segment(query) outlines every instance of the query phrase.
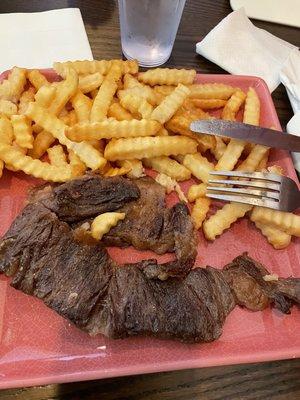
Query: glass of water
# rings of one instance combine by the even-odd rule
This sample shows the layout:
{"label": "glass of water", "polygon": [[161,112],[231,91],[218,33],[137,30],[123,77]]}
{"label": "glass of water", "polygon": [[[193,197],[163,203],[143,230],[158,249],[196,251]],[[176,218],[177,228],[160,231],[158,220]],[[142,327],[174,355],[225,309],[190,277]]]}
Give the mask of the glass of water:
{"label": "glass of water", "polygon": [[119,10],[122,48],[123,53],[127,59],[137,59],[140,65],[146,67],[154,67],[162,64],[167,61],[170,56],[186,0],[118,0],[119,4]]}

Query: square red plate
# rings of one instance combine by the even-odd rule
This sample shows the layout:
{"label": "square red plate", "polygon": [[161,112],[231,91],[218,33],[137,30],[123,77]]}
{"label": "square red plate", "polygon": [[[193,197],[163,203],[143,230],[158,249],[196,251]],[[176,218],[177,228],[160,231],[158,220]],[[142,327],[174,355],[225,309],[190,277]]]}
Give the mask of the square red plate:
{"label": "square red plate", "polygon": [[[219,340],[213,343],[188,345],[173,341],[164,341],[148,338],[132,338],[124,340],[110,340],[101,336],[91,338],[49,309],[40,301],[11,288],[8,279],[2,276],[0,282],[0,388],[16,387],[93,379],[170,370],[262,361],[300,357],[300,311],[294,307],[291,315],[284,315],[270,309],[255,313],[236,307],[226,320],[223,334]],[[300,276],[299,239],[294,240],[286,250],[274,250],[248,220],[244,219],[236,224],[213,243],[207,243],[201,234],[196,266],[209,264],[216,267],[221,267],[238,255],[245,251],[264,264],[272,271],[282,276]],[[4,234],[22,207],[27,188],[38,181],[19,173],[7,173],[0,180],[0,237]],[[255,87],[262,102],[261,119],[261,126],[280,128],[276,112],[267,87],[263,81],[254,77],[223,75],[197,75],[197,82],[205,83],[210,82],[224,83],[240,87],[245,90],[250,86]],[[277,150],[272,153],[271,161],[282,166],[290,177],[297,179],[290,157],[286,152]],[[110,252],[117,261],[132,261],[142,256],[136,251],[116,249]],[[144,252],[142,258],[149,258],[150,253]]]}

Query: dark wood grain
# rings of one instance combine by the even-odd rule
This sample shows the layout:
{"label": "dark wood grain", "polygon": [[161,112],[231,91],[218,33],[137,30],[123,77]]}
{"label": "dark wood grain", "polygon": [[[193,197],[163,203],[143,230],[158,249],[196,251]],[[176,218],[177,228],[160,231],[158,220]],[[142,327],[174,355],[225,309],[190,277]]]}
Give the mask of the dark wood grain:
{"label": "dark wood grain", "polygon": [[[84,400],[100,399],[105,400],[178,400],[183,399],[187,400],[200,399],[210,400],[261,399],[292,400],[300,398],[300,359],[274,362],[180,371],[77,383],[11,390],[4,390],[0,394],[2,400],[24,399],[45,400],[43,399]],[[67,7],[80,7],[95,59],[121,57],[117,2],[112,0],[87,0],[83,1],[69,0],[0,0],[0,12],[28,12]],[[228,0],[188,0],[184,12],[173,51],[167,65],[192,67],[203,73],[225,73],[222,69],[195,53],[195,43],[208,33],[211,29],[231,11]],[[300,47],[300,33],[299,29],[254,20],[255,25],[264,29]],[[292,115],[292,111],[285,90],[281,85],[272,95],[283,128]]]}

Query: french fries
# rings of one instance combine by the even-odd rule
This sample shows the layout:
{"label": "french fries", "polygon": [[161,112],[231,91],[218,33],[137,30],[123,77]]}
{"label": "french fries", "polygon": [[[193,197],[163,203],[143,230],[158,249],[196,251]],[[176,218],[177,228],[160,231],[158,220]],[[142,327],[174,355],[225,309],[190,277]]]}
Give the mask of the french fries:
{"label": "french fries", "polygon": [[145,174],[145,173],[143,165],[141,161],[136,159],[132,159],[130,160],[121,160],[116,162],[116,163],[119,167],[123,167],[127,169],[128,170],[127,175],[129,178],[133,178],[134,179],[139,178],[146,175]]}
{"label": "french fries", "polygon": [[220,108],[224,107],[226,104],[226,100],[222,99],[201,99],[195,98],[197,99],[191,99],[192,103],[197,107],[201,108],[203,110],[208,110]]}
{"label": "french fries", "polygon": [[78,122],[88,122],[89,120],[91,110],[92,106],[92,101],[89,97],[85,95],[84,95],[79,89],[71,99],[71,103],[74,109]]}
{"label": "french fries", "polygon": [[260,101],[256,92],[252,87],[250,87],[247,93],[245,103],[245,107],[243,119],[243,122],[247,124],[255,125],[259,125],[260,113]]}
{"label": "french fries", "polygon": [[157,121],[145,120],[134,120],[112,121],[107,120],[99,122],[77,124],[67,130],[66,133],[67,137],[71,140],[79,142],[84,140],[121,138],[140,137],[154,135],[158,132],[161,126]]}
{"label": "french fries", "polygon": [[86,166],[77,155],[73,150],[68,150],[68,155],[71,169],[72,173],[72,176],[77,177],[75,176],[80,176],[84,174],[86,170]]}
{"label": "french fries", "polygon": [[18,67],[14,67],[9,74],[8,79],[3,81],[0,85],[0,99],[8,100],[16,103],[20,98],[25,86],[26,82],[26,70]]}
{"label": "french fries", "polygon": [[60,182],[64,182],[68,180],[72,177],[70,168],[66,168],[62,169],[61,168],[39,160],[35,159],[23,154],[22,151],[8,144],[0,143],[0,159],[4,161],[7,164],[13,166],[16,170],[20,170],[24,172],[37,178],[41,178],[47,181]]}
{"label": "french fries", "polygon": [[12,102],[8,100],[0,99],[0,114],[4,114],[8,116],[12,116],[13,114],[17,114],[17,106]]}
{"label": "french fries", "polygon": [[189,154],[184,157],[183,161],[183,165],[190,170],[193,175],[198,179],[205,183],[207,183],[209,179],[209,177],[210,171],[214,170],[214,165],[210,162],[203,156],[199,153],[195,153],[197,154]]}
{"label": "french fries", "polygon": [[174,191],[177,193],[179,200],[187,203],[188,202],[184,194],[176,180],[167,175],[163,173],[160,173],[156,176],[155,181],[161,185],[166,188],[166,193],[168,194]]}
{"label": "french fries", "polygon": [[182,181],[190,179],[191,173],[186,167],[177,162],[177,161],[165,156],[155,157],[142,160],[144,164],[147,168],[151,168],[155,170],[160,173],[166,174],[177,181]]}
{"label": "french fries", "polygon": [[135,96],[129,93],[126,93],[126,91],[123,91],[124,95],[120,97],[120,102],[121,106],[128,110],[133,114],[138,114],[139,117],[146,119],[150,119],[153,109],[152,105],[144,98],[135,97]]}
{"label": "french fries", "polygon": [[66,155],[61,145],[55,145],[55,146],[48,148],[48,150],[47,151],[51,166],[52,165],[54,165],[58,167],[65,168],[68,166]]}
{"label": "french fries", "polygon": [[251,214],[251,219],[252,221],[261,223],[283,231],[289,235],[300,237],[300,216],[287,212],[279,211],[267,208],[261,207],[254,207],[254,208]]}
{"label": "french fries", "polygon": [[83,94],[88,93],[94,90],[99,88],[102,83],[104,79],[104,76],[98,72],[96,72],[96,73],[88,75],[83,76],[79,76],[78,88]]}
{"label": "french fries", "polygon": [[53,67],[58,74],[64,77],[64,72],[67,67],[67,69],[71,68],[75,70],[78,74],[83,75],[92,74],[98,72],[105,75],[107,74],[113,64],[121,67],[123,74],[129,73],[132,74],[136,74],[138,71],[138,64],[136,60],[129,60],[125,61],[121,60],[95,60],[91,61],[87,60],[80,60],[76,61],[70,61],[61,63],[56,61],[53,65]]}
{"label": "french fries", "polygon": [[[286,233],[281,230],[275,228],[268,225],[263,224],[258,221],[252,221],[256,224],[255,225],[262,233],[267,239],[270,244],[276,249],[281,249],[285,248],[290,244],[291,240],[291,235],[290,235]],[[252,217],[249,218],[252,220]]]}
{"label": "french fries", "polygon": [[195,70],[176,69],[160,68],[149,70],[145,72],[138,73],[138,80],[149,85],[153,86],[158,84],[163,85],[177,85],[180,83],[186,85],[192,84],[195,78],[196,74]]}
{"label": "french fries", "polygon": [[27,71],[27,76],[30,82],[36,90],[38,90],[43,86],[50,86],[50,82],[48,81],[44,75],[37,70],[31,70]]}
{"label": "french fries", "polygon": [[[202,119],[201,116],[195,114],[190,112],[186,112],[180,115],[176,115],[167,122],[166,127],[173,132],[186,136],[190,137],[197,141],[199,148],[201,152],[205,152],[206,150],[211,149],[215,147],[215,140],[214,136],[202,134],[196,134],[189,129],[191,122],[197,119]],[[204,113],[203,118],[204,119],[208,118],[208,114]]]}
{"label": "french fries", "polygon": [[114,139],[109,142],[105,149],[104,155],[107,160],[111,161],[137,158],[138,159],[149,158],[159,156],[167,156],[171,155],[195,153],[197,149],[197,142],[192,139],[187,137],[175,136],[170,137],[168,136],[160,136],[158,137],[144,137],[130,138]]}
{"label": "french fries", "polygon": [[207,239],[212,241],[216,239],[216,237],[220,235],[234,223],[238,219],[243,217],[246,213],[252,209],[252,206],[250,205],[238,203],[229,203],[225,205],[207,220],[203,224],[203,231],[206,238]]}
{"label": "french fries", "polygon": [[217,136],[215,136],[215,147],[210,148],[210,152],[215,156],[216,160],[220,160],[224,154],[224,153],[226,150],[226,145],[223,141],[221,137]]}
{"label": "french fries", "polygon": [[110,106],[107,113],[108,117],[110,117],[114,118],[119,121],[128,120],[128,121],[134,119],[134,118],[130,112],[129,112],[117,102],[115,102],[110,105]]}
{"label": "french fries", "polygon": [[103,167],[106,163],[106,161],[97,150],[92,147],[89,143],[83,142],[79,143],[75,143],[69,140],[65,135],[66,125],[56,117],[45,109],[41,107],[35,103],[30,103],[28,108],[25,114],[41,126],[48,132],[58,139],[61,144],[66,146],[69,150],[73,150],[88,167],[94,170]]}
{"label": "french fries", "polygon": [[33,148],[33,140],[34,140],[30,121],[27,119],[25,115],[15,115],[11,116],[11,121],[13,128],[16,143],[21,147],[24,148],[29,149]]}
{"label": "french fries", "polygon": [[78,76],[75,70],[69,69],[66,74],[66,80],[59,82],[54,98],[49,107],[49,112],[55,115],[57,115],[62,111],[64,107],[71,98],[75,93],[77,89],[78,85]]}
{"label": "french fries", "polygon": [[211,201],[209,198],[204,197],[200,197],[196,199],[194,206],[191,213],[191,217],[197,230],[200,229],[205,219],[210,207]]}
{"label": "french fries", "polygon": [[[53,86],[44,85],[39,88],[34,97],[38,104],[43,107],[48,108],[54,99],[54,98],[56,94],[56,88]],[[26,109],[22,112],[25,113]],[[32,102],[34,99],[31,99]]]}
{"label": "french fries", "polygon": [[93,238],[100,241],[102,238],[104,234],[108,233],[111,228],[117,225],[117,223],[125,218],[125,213],[111,212],[106,212],[108,213],[101,214],[94,219],[91,225],[91,234]]}
{"label": "french fries", "polygon": [[33,146],[31,150],[30,150],[28,154],[33,158],[36,159],[40,158],[53,143],[54,143],[55,139],[51,133],[44,130],[41,131],[41,132],[37,134],[33,142]]}
{"label": "french fries", "polygon": [[222,84],[212,83],[208,83],[206,84],[193,84],[189,86],[190,92],[190,97],[194,99],[218,99],[225,100],[229,99],[232,94],[237,90],[233,87],[228,85]]}
{"label": "french fries", "polygon": [[186,86],[179,84],[174,91],[161,102],[153,111],[151,115],[151,119],[155,120],[163,124],[169,120],[175,113],[182,104],[189,94],[190,90]]}
{"label": "french fries", "polygon": [[246,94],[241,90],[240,89],[236,91],[235,91],[228,101],[223,109],[222,114],[222,119],[232,121],[234,121],[237,113],[244,102],[246,98]]}
{"label": "french fries", "polygon": [[204,183],[200,183],[202,184],[197,184],[191,185],[188,191],[187,197],[189,202],[193,202],[198,198],[203,197],[206,195],[207,189],[207,185]]}
{"label": "french fries", "polygon": [[13,113],[16,114],[18,114],[17,113],[21,115],[24,114],[27,108],[28,104],[34,100],[35,94],[35,89],[32,87],[30,87],[21,94],[18,106],[18,112]]}
{"label": "french fries", "polygon": [[224,152],[215,167],[215,170],[219,171],[223,171],[225,170],[229,171],[233,170],[241,155],[246,144],[246,142],[241,140],[235,139],[231,139]]}
{"label": "french fries", "polygon": [[[0,113],[0,145],[1,143],[9,145],[12,143],[14,135],[13,134],[13,129],[11,123],[11,122],[6,115],[2,114],[2,116]],[[4,162],[0,155],[0,179],[2,175],[3,174]]]}

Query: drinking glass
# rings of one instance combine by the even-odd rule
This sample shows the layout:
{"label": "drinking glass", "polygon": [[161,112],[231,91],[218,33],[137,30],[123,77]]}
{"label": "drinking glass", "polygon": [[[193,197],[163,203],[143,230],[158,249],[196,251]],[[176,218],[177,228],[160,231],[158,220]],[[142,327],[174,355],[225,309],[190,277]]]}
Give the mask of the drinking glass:
{"label": "drinking glass", "polygon": [[119,9],[122,51],[127,59],[137,59],[140,65],[146,67],[152,67],[160,65],[167,61],[170,56],[186,0],[118,0],[119,4]]}

